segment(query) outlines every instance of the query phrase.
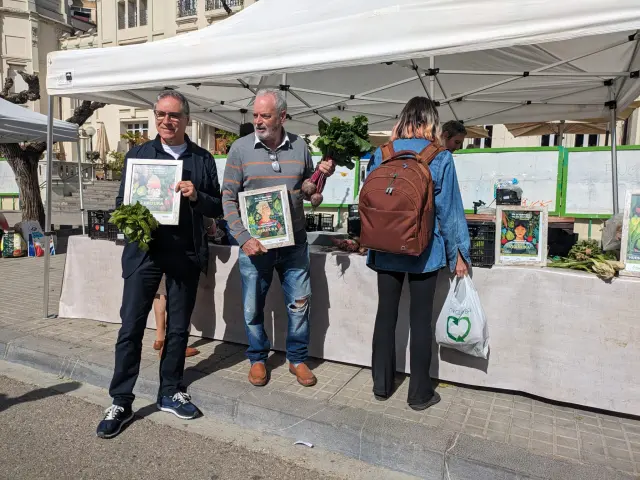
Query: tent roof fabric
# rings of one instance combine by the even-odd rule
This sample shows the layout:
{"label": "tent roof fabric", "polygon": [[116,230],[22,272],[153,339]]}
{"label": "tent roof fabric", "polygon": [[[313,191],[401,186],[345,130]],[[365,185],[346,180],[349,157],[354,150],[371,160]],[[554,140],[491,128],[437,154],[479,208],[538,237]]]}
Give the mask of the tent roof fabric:
{"label": "tent roof fabric", "polygon": [[149,108],[159,92],[167,87],[180,90],[190,101],[194,119],[236,131],[251,108],[253,94],[261,86],[286,89],[290,118],[286,129],[299,133],[316,133],[318,119],[366,114],[373,130],[390,130],[403,105],[413,96],[429,94],[440,106],[442,120],[458,119],[471,124],[530,122],[607,117],[611,99],[622,109],[640,96],[639,57],[640,1],[618,0],[612,3],[600,0],[326,0],[263,0],[205,29],[151,43],[96,49],[53,52],[48,56],[47,89],[50,94]]}
{"label": "tent roof fabric", "polygon": [[[47,131],[47,116],[33,111],[27,108],[14,104],[3,99],[0,99],[0,143],[18,143],[30,141],[46,141]],[[54,119],[54,141],[65,141],[76,142],[78,139],[78,126],[74,124]]]}

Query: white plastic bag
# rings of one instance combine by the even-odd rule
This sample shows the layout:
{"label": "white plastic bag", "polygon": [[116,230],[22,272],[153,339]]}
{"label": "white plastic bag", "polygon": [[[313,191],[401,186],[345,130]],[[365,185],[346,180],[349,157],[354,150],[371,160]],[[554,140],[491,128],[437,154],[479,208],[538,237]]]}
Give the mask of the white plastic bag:
{"label": "white plastic bag", "polygon": [[489,351],[489,334],[487,320],[481,305],[478,293],[469,276],[465,276],[461,279],[457,278],[451,281],[449,292],[436,324],[436,341],[439,345],[458,350],[469,355],[486,359]]}

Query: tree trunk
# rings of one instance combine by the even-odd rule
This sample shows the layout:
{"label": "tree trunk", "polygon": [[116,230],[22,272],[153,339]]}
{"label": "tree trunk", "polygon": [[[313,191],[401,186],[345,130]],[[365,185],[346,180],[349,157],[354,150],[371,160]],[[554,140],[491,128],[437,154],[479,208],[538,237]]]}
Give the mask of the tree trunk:
{"label": "tree trunk", "polygon": [[45,213],[39,185],[38,172],[38,161],[34,162],[24,156],[14,158],[8,158],[7,160],[14,172],[20,193],[23,221],[34,220],[38,221],[45,232],[51,228],[45,224]]}

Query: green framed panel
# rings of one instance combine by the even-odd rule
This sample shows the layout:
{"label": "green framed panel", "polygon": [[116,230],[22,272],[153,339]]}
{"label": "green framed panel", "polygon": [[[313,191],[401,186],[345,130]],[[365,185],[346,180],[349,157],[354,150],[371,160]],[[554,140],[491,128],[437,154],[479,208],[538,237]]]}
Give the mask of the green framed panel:
{"label": "green framed panel", "polygon": [[[563,182],[562,186],[563,196],[563,201],[561,213],[562,216],[571,218],[582,219],[605,220],[611,218],[612,214],[573,214],[566,211],[566,194],[568,186],[568,163],[570,152],[587,152],[602,151],[611,152],[611,146],[604,146],[602,147],[574,147],[564,148],[565,152],[563,166]],[[640,145],[620,145],[616,147],[618,151],[631,151],[640,150]]]}
{"label": "green framed panel", "polygon": [[[564,178],[564,165],[566,153],[564,147],[555,146],[553,147],[524,147],[502,148],[474,149],[468,149],[456,151],[455,154],[494,153],[534,152],[558,151],[557,172],[556,198],[555,201],[555,210],[548,212],[549,216],[562,216],[562,206],[564,202],[563,192]],[[465,210],[465,214],[473,214],[473,210]]]}
{"label": "green framed panel", "polygon": [[457,150],[455,153],[456,155],[461,154],[484,153],[498,153],[521,152],[550,151],[557,151],[563,147],[513,147],[511,148],[495,148],[475,149],[471,149]]}

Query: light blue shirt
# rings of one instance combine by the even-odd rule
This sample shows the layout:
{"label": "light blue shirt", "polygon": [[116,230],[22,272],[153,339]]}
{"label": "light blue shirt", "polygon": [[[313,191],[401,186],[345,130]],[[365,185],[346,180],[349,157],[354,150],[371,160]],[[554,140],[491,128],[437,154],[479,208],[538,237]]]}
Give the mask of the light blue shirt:
{"label": "light blue shirt", "polygon": [[[435,222],[433,238],[426,250],[419,256],[414,256],[373,251],[368,252],[367,265],[376,270],[412,273],[424,273],[436,271],[448,265],[452,272],[457,262],[457,256],[459,251],[465,261],[470,265],[470,241],[467,224],[453,158],[449,151],[444,151],[437,155],[430,164],[430,169],[434,184],[435,216]],[[411,150],[419,152],[431,142],[423,139],[401,139],[394,141],[393,146],[396,151],[405,150]],[[381,150],[378,148],[369,163],[367,169],[367,176],[380,165],[382,158]]]}

